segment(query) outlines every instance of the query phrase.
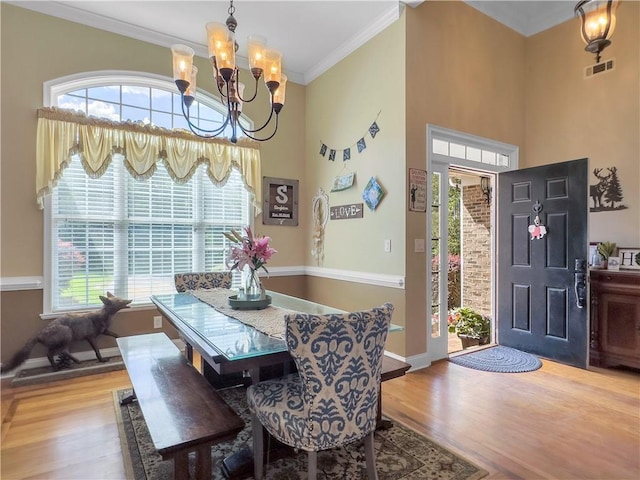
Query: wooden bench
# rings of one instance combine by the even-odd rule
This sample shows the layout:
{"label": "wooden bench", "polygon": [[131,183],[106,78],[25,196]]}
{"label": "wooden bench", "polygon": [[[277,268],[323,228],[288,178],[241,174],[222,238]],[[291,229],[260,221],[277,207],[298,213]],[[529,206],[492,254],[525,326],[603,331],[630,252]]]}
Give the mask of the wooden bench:
{"label": "wooden bench", "polygon": [[[381,382],[383,382],[402,376],[411,368],[411,365],[405,362],[396,359],[385,354],[383,358],[381,378]],[[391,422],[382,419],[382,401],[381,390],[379,396],[377,415],[377,429],[387,429],[391,426]]]}
{"label": "wooden bench", "polygon": [[164,333],[150,334],[118,338],[117,342],[131,381],[135,396],[141,409],[155,447],[164,460],[173,459],[175,480],[189,479],[188,452],[196,452],[196,479],[212,478],[211,445],[234,438],[244,427],[244,422],[195,368],[190,364],[177,347]]}

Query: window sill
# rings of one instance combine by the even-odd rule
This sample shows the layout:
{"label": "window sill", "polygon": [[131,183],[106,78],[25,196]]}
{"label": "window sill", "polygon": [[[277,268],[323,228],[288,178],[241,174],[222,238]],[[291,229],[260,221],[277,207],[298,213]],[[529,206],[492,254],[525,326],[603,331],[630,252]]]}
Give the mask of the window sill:
{"label": "window sill", "polygon": [[[63,310],[55,312],[45,313],[39,315],[42,320],[51,320],[62,316],[68,314],[76,314],[95,311],[100,309],[100,306],[95,308],[87,309]],[[128,308],[127,311],[139,311],[156,310],[156,306],[151,302],[146,302],[142,303],[138,303]]]}

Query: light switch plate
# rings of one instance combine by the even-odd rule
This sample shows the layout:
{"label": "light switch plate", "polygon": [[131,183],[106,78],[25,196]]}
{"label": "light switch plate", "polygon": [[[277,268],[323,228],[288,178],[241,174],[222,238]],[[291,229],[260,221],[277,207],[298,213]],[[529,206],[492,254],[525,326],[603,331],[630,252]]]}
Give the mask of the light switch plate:
{"label": "light switch plate", "polygon": [[153,318],[154,324],[154,328],[162,328],[162,317],[160,316],[154,316]]}
{"label": "light switch plate", "polygon": [[424,253],[425,251],[425,239],[414,239],[414,252],[417,253]]}

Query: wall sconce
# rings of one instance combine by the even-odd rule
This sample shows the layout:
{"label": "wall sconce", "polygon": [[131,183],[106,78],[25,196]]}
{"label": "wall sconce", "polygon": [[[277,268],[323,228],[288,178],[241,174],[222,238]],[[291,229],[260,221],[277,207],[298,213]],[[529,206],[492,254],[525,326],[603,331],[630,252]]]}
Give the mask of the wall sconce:
{"label": "wall sconce", "polygon": [[581,35],[586,45],[585,50],[592,53],[596,54],[596,64],[600,61],[602,51],[611,44],[610,39],[615,29],[616,21],[616,10],[618,6],[619,0],[582,0],[574,7],[575,16],[580,16],[581,22]]}
{"label": "wall sconce", "polygon": [[480,177],[480,183],[481,191],[485,198],[487,205],[490,205],[491,203],[492,194],[491,179],[488,177],[481,176],[483,177]]}

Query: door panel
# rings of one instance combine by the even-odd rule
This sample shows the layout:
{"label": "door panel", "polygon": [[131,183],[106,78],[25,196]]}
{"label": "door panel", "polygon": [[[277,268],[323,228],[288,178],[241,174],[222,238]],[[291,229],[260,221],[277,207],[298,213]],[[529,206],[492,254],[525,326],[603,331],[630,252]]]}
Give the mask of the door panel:
{"label": "door panel", "polygon": [[[583,368],[587,366],[588,339],[587,308],[578,306],[574,282],[576,260],[586,260],[588,247],[587,231],[588,199],[588,159],[577,160],[498,174],[498,250],[497,309],[498,343]],[[537,207],[540,224],[547,228],[547,233],[541,238],[532,238],[528,227],[534,224]]]}

